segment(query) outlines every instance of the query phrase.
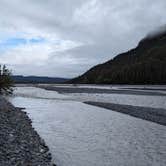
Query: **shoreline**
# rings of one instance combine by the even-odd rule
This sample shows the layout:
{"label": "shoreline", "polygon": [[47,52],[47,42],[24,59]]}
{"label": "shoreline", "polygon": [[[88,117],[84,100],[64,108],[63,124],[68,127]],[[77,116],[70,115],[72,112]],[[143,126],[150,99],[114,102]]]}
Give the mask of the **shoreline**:
{"label": "shoreline", "polygon": [[1,96],[0,97],[0,165],[3,166],[14,166],[18,165],[31,166],[38,166],[36,165],[45,166],[54,166],[56,165],[52,163],[52,158],[49,149],[46,145],[44,141],[35,130],[32,126],[32,122],[27,115],[25,111],[24,113],[21,108],[14,107],[13,105]]}

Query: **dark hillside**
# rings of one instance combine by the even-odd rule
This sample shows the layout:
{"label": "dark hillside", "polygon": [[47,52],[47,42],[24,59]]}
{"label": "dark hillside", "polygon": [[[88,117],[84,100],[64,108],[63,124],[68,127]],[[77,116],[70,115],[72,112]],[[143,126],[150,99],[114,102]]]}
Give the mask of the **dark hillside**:
{"label": "dark hillside", "polygon": [[147,37],[140,41],[140,42],[136,48],[129,51],[125,53],[120,54],[111,60],[103,64],[98,65],[92,68],[84,74],[70,81],[72,83],[84,83],[107,84],[166,84],[166,31],[156,35]]}
{"label": "dark hillside", "polygon": [[12,76],[12,78],[14,81],[14,83],[28,83],[26,84],[31,83],[45,83],[47,84],[60,83],[66,82],[68,79],[62,78],[58,78],[46,77],[30,76],[22,76],[18,75],[16,76]]}

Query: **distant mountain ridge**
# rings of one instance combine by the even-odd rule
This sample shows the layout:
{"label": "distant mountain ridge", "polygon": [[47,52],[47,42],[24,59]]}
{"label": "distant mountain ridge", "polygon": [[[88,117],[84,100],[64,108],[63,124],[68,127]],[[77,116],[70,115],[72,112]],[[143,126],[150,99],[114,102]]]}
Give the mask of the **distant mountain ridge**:
{"label": "distant mountain ridge", "polygon": [[15,75],[16,76],[12,76],[12,78],[15,84],[16,83],[45,83],[49,84],[56,83],[63,83],[67,81],[68,80],[70,79],[64,78],[49,77],[33,76],[29,76]]}
{"label": "distant mountain ridge", "polygon": [[100,64],[92,68],[82,75],[69,81],[70,83],[74,83],[105,84],[166,84],[166,31],[162,31],[162,33],[160,33],[153,35],[147,37],[140,41],[137,47],[125,53],[120,54],[111,60],[107,61],[106,63]]}

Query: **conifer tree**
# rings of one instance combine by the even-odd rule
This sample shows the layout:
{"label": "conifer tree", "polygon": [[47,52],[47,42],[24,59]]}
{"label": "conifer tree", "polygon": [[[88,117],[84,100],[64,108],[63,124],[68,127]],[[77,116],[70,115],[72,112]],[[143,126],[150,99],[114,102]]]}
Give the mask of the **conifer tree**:
{"label": "conifer tree", "polygon": [[5,65],[0,65],[0,94],[12,94],[13,90],[13,82],[11,76],[11,71],[8,70]]}

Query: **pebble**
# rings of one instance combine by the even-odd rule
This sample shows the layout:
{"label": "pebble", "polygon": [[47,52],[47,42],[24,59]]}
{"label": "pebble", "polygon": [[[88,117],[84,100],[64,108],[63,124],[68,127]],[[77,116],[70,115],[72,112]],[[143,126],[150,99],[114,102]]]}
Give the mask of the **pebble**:
{"label": "pebble", "polygon": [[0,166],[54,166],[56,165],[51,163],[52,158],[48,148],[45,143],[40,137],[36,131],[32,128],[31,120],[30,120],[25,112],[21,111],[21,109],[17,108],[16,108],[10,103],[7,100],[0,96]]}

